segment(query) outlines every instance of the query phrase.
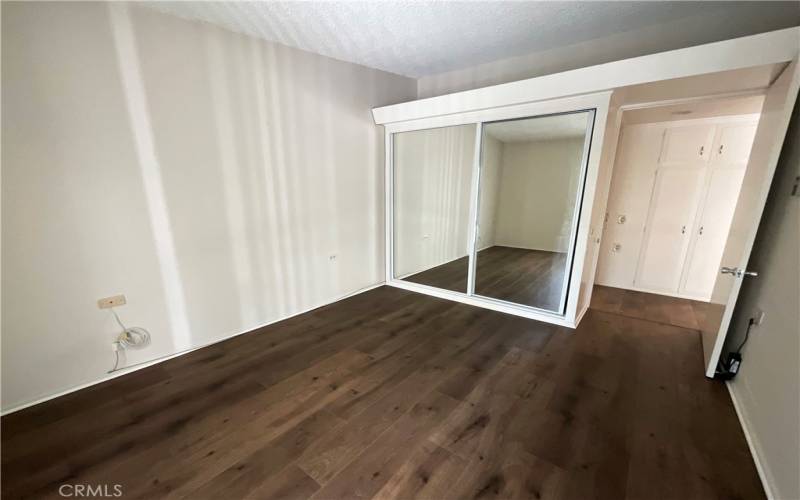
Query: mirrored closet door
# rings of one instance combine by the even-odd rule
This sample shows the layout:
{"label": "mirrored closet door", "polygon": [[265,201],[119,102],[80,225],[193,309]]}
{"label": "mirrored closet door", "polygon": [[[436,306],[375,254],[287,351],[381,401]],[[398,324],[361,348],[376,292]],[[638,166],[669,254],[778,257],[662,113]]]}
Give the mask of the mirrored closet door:
{"label": "mirrored closet door", "polygon": [[593,109],[557,114],[396,132],[391,135],[390,202],[390,278],[394,280],[491,302],[558,315],[565,313],[590,141],[594,119]]}
{"label": "mirrored closet door", "polygon": [[579,200],[593,116],[592,110],[573,113],[486,123],[482,134],[479,206],[474,294],[558,313],[564,310],[578,218]]}
{"label": "mirrored closet door", "polygon": [[469,124],[398,133],[393,135],[393,276],[397,279],[451,291],[467,293],[470,243],[472,180],[476,149],[476,124]]}

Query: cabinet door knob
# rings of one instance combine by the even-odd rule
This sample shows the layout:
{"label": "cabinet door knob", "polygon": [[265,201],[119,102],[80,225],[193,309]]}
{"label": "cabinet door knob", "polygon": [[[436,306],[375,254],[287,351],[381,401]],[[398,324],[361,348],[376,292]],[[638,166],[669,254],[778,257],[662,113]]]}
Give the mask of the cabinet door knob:
{"label": "cabinet door knob", "polygon": [[684,226],[686,225],[682,226],[681,230],[681,234],[685,234],[686,230],[686,226]]}
{"label": "cabinet door knob", "polygon": [[723,153],[723,149],[724,145],[721,144],[719,147],[718,153],[721,155]]}
{"label": "cabinet door knob", "polygon": [[704,153],[704,146],[701,146],[701,147],[699,151],[699,154],[701,157]]}
{"label": "cabinet door knob", "polygon": [[699,230],[699,234],[702,235],[703,233],[704,228],[702,225]]}

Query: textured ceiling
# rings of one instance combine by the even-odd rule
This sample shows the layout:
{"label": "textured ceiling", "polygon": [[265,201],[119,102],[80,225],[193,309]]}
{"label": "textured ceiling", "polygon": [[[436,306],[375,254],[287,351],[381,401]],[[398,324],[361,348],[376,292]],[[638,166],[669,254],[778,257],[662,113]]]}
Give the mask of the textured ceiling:
{"label": "textured ceiling", "polygon": [[[726,19],[740,10],[743,16],[754,17],[752,2],[621,2],[449,1],[399,1],[216,2],[194,1],[164,2],[146,2],[147,7],[186,18],[206,21],[239,32],[342,60],[412,77],[419,77],[462,68],[510,57],[600,38],[623,32],[697,16],[718,14]],[[756,13],[772,10],[771,19],[776,19],[775,9],[785,13],[779,19],[797,19],[800,8],[799,2],[758,2]],[[754,21],[754,32],[777,28]]]}

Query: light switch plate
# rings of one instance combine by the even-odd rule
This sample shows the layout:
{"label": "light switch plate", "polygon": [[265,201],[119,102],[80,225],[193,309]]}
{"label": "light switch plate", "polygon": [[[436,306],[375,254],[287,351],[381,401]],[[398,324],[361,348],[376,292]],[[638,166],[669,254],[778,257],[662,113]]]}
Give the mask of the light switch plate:
{"label": "light switch plate", "polygon": [[117,295],[99,299],[97,302],[99,308],[104,309],[121,306],[126,304],[126,299],[124,295],[120,294],[121,295]]}

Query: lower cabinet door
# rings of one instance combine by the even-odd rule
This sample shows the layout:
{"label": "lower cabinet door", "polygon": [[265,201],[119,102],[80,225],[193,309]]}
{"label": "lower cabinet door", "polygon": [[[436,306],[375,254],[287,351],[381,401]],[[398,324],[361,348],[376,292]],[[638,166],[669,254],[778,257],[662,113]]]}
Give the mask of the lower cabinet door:
{"label": "lower cabinet door", "polygon": [[638,288],[656,292],[677,293],[680,283],[688,246],[693,230],[693,225],[704,175],[706,169],[696,167],[692,168],[662,167],[657,171],[648,213],[648,219],[634,285]]}
{"label": "lower cabinet door", "polygon": [[719,268],[745,170],[744,166],[737,168],[723,167],[713,168],[710,173],[705,197],[684,269],[680,291],[681,294],[706,300],[710,297],[719,272]]}

